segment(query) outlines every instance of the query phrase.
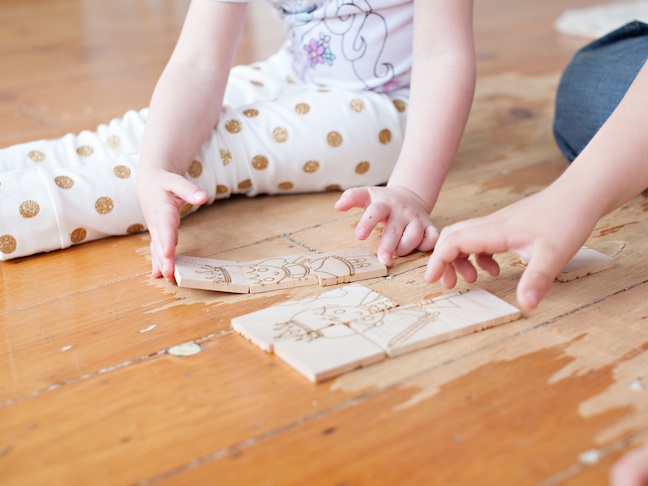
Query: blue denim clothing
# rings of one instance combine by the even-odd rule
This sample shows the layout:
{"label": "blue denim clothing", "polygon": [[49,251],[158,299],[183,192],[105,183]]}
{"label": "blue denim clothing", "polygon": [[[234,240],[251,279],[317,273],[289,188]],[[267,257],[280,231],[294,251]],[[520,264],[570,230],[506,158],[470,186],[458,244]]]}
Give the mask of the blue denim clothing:
{"label": "blue denim clothing", "polygon": [[554,136],[559,147],[570,162],[580,153],[616,108],[648,57],[648,25],[634,21],[591,43],[578,51],[566,69],[559,84],[556,100],[554,127]]}

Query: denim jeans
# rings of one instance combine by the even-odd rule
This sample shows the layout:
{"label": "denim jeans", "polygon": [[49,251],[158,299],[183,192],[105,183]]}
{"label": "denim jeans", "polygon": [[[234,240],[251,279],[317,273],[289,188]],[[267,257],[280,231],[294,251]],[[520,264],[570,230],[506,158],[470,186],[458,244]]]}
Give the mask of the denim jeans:
{"label": "denim jeans", "polygon": [[561,79],[558,89],[555,108],[554,135],[558,146],[571,163],[589,142],[615,109],[625,94],[648,57],[648,25],[634,21],[591,43],[578,51],[567,67]]}

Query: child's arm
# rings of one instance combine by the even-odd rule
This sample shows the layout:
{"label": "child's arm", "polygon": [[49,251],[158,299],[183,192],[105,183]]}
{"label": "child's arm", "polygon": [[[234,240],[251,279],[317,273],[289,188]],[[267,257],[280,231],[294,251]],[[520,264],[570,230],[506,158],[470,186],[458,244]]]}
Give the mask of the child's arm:
{"label": "child's arm", "polygon": [[518,285],[517,298],[521,306],[528,309],[536,307],[545,294],[554,278],[587,239],[600,218],[628,201],[648,186],[648,67],[644,66],[617,108],[588,145],[567,170],[553,183],[541,192],[485,217],[470,220],[447,227],[442,232],[429,262],[425,278],[429,282],[440,280],[447,288],[455,285],[457,271],[470,283],[477,279],[476,270],[466,258],[475,253],[478,265],[494,275],[500,270],[491,255],[511,250],[529,261]]}
{"label": "child's arm", "polygon": [[183,176],[200,147],[212,131],[220,115],[223,96],[245,15],[245,4],[192,0],[176,47],[156,86],[151,101],[137,174],[138,195],[151,237],[152,276],[173,279],[175,247],[177,243],[179,220],[179,208],[186,202],[195,205],[204,204],[207,194]]}
{"label": "child's arm", "polygon": [[386,187],[367,187],[351,189],[344,192],[335,207],[343,211],[355,207],[365,208],[365,212],[356,229],[358,239],[365,239],[380,221],[384,224],[383,234],[378,250],[378,257],[388,265],[392,262],[393,254],[404,255],[417,248],[423,251],[432,250],[438,234],[429,218],[460,141],[472,103],[475,81],[475,59],[472,26],[472,0],[416,0],[414,6],[413,65],[407,127],[402,149],[397,163]]}

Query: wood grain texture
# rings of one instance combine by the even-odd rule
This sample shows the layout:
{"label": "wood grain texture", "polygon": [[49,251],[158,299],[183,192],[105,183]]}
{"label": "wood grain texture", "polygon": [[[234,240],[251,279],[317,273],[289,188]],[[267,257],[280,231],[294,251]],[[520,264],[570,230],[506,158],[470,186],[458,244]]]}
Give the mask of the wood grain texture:
{"label": "wood grain texture", "polygon": [[[323,290],[319,287],[290,288],[264,294],[228,295],[182,288],[151,277],[148,234],[113,238],[37,256],[0,263],[0,481],[3,485],[96,484],[213,484],[325,484],[490,484],[607,485],[607,469],[620,455],[648,437],[648,263],[645,258],[648,227],[648,196],[643,194],[601,220],[586,244],[615,258],[614,268],[566,283],[554,282],[541,307],[511,323],[387,360],[318,385],[309,383],[274,356],[260,352],[231,330],[231,318],[287,301],[312,297]],[[92,128],[130,109],[147,106],[154,85],[175,42],[189,0],[137,2],[130,0],[3,0],[0,13],[0,146]],[[561,71],[584,40],[556,35],[551,25],[564,9],[591,5],[590,0],[491,0],[474,6],[479,80],[467,131],[432,217],[439,228],[466,218],[486,214],[543,188],[567,167],[551,136],[554,98]],[[361,212],[336,213],[332,208],[339,193],[230,199],[202,209],[182,220],[178,253],[239,261],[310,251],[323,252],[359,245],[352,233]],[[427,254],[416,253],[396,259],[387,279],[374,280],[368,287],[403,305],[439,295],[442,287],[423,283]],[[260,2],[253,0],[237,62],[249,62],[273,52],[281,41],[281,31]],[[515,306],[515,288],[524,267],[516,256],[498,255],[503,273],[496,279],[480,273],[479,286]],[[200,346],[199,354],[176,358],[167,350],[187,341]],[[364,243],[375,251],[380,231],[376,231]]]}

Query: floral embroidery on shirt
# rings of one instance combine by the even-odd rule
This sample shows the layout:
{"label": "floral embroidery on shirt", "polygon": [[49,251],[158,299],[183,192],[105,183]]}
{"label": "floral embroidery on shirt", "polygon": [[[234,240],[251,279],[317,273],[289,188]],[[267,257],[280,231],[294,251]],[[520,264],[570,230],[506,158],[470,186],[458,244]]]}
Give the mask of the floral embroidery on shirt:
{"label": "floral embroidery on shirt", "polygon": [[331,67],[336,57],[330,50],[330,36],[320,33],[320,36],[319,40],[312,38],[309,43],[303,46],[307,56],[309,63],[312,68],[315,68],[317,64],[322,64],[326,63]]}

